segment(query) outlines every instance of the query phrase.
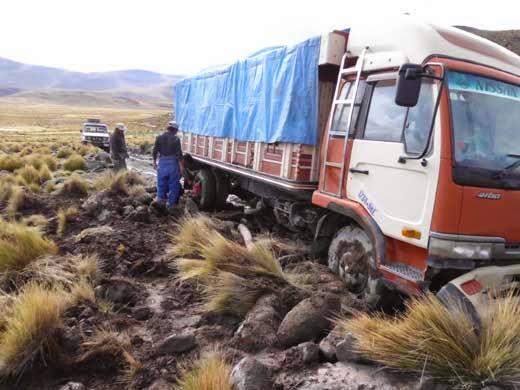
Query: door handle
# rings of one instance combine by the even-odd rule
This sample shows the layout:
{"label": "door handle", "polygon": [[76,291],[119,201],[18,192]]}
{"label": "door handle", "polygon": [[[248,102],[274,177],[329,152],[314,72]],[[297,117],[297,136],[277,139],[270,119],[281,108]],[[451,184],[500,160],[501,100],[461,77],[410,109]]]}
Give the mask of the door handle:
{"label": "door handle", "polygon": [[369,171],[367,170],[361,170],[353,168],[351,168],[348,170],[352,173],[357,173],[367,175],[369,175]]}

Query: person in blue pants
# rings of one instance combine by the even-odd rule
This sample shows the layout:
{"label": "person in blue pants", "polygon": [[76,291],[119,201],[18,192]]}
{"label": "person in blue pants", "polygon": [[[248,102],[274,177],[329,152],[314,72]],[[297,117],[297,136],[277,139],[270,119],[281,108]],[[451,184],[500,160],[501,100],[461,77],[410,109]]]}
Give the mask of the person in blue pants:
{"label": "person in blue pants", "polygon": [[183,162],[181,143],[177,136],[178,126],[176,122],[173,121],[168,124],[167,130],[156,138],[153,150],[153,165],[157,172],[157,197],[156,204],[165,205],[169,209],[173,208],[178,202],[181,190],[180,180],[181,176],[181,166]]}

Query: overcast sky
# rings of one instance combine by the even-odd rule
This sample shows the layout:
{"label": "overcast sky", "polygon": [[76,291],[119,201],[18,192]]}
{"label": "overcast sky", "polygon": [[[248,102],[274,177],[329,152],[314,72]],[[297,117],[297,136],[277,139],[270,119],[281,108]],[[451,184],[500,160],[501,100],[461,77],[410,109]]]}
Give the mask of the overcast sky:
{"label": "overcast sky", "polygon": [[190,0],[0,0],[0,56],[23,62],[57,67],[87,72],[126,69],[143,69],[172,74],[189,74],[211,65],[226,63],[267,46],[292,43],[329,30],[348,27],[353,18],[383,16],[407,12],[441,24],[461,24],[487,29],[520,29],[520,14],[514,0],[473,1],[441,0],[432,1],[410,0],[377,1],[328,0],[300,1],[280,0],[239,1],[229,0],[210,1]]}

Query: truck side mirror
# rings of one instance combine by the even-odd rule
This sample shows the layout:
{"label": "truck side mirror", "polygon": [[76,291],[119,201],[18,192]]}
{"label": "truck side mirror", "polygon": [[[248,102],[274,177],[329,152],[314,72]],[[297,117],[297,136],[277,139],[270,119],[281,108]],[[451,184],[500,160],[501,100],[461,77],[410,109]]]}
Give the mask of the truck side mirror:
{"label": "truck side mirror", "polygon": [[422,81],[421,80],[424,74],[423,66],[418,64],[403,64],[400,68],[398,74],[398,79],[395,103],[400,106],[409,107],[415,107],[419,98]]}

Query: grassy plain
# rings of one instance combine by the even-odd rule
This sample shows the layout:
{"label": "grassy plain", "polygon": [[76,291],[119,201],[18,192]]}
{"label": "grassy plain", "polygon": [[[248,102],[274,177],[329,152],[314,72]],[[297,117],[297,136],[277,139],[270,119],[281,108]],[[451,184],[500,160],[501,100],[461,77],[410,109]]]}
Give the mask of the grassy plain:
{"label": "grassy plain", "polygon": [[100,118],[112,130],[117,122],[123,122],[128,126],[127,140],[128,144],[140,144],[151,141],[155,135],[163,130],[170,117],[170,111],[158,109],[93,108],[89,107],[72,107],[44,104],[28,104],[20,105],[10,101],[0,99],[0,149],[16,144],[22,149],[27,146],[37,147],[48,146],[55,144],[69,146],[80,142],[80,130],[84,121],[88,118]]}

